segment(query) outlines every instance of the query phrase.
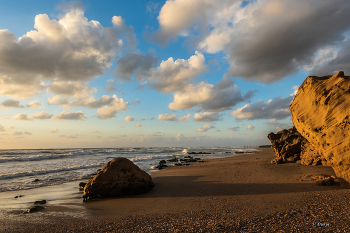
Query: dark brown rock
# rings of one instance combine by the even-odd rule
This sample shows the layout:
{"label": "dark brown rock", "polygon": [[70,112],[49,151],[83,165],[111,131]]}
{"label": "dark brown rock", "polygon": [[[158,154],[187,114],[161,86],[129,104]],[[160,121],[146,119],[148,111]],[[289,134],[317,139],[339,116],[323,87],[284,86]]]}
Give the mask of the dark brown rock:
{"label": "dark brown rock", "polygon": [[272,132],[268,134],[268,138],[270,141],[275,151],[276,156],[282,158],[283,161],[295,161],[300,160],[301,147],[305,140],[296,129],[294,126],[293,128],[289,129],[285,129],[276,133],[276,134]]}
{"label": "dark brown rock", "polygon": [[277,158],[283,159],[280,161],[275,159],[270,162],[272,163],[278,164],[280,163],[290,161],[300,161],[300,164],[305,165],[314,165],[314,166],[323,164],[327,165],[326,161],[310,143],[297,131],[295,127],[291,127],[293,128],[283,130],[276,133],[277,134],[271,133],[268,136],[268,137],[275,151]]}
{"label": "dark brown rock", "polygon": [[87,201],[91,199],[98,198],[119,197],[119,196],[140,194],[145,193],[149,191],[155,186],[150,175],[143,171],[129,160],[125,158],[115,158],[104,165],[103,167],[95,177],[88,181],[84,189],[84,201]]}
{"label": "dark brown rock", "polygon": [[334,179],[332,177],[328,177],[328,178],[321,180],[320,180],[315,183],[319,186],[330,186],[334,185]]}

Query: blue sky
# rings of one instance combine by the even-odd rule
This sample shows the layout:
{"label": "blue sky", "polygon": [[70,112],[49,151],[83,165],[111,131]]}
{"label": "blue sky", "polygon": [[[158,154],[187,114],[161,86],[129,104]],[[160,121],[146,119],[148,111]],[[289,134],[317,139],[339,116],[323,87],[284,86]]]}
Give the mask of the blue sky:
{"label": "blue sky", "polygon": [[259,0],[245,1],[233,0],[110,1],[83,1],[79,2],[57,1],[6,1],[0,1],[0,148],[37,148],[159,146],[236,146],[268,144],[267,134],[292,126],[291,116],[288,108],[298,87],[308,75],[329,75],[341,70],[350,71],[349,9],[350,3],[345,0],[328,1],[324,0]]}

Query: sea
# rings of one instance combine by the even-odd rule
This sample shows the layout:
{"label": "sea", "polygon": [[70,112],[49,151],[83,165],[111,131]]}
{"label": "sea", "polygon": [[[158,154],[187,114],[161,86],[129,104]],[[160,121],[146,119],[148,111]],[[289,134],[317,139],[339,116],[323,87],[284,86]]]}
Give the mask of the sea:
{"label": "sea", "polygon": [[[244,153],[252,153],[259,150],[255,149],[226,147],[148,147],[139,148],[135,147],[133,148],[95,148],[43,149],[11,150],[0,150],[0,192],[31,189],[46,186],[56,185],[77,180],[82,180],[91,178],[96,174],[98,169],[100,169],[109,161],[114,158],[119,157],[127,158],[132,161],[143,170],[150,174],[159,170],[156,167],[160,160],[167,160],[176,157],[179,159],[189,155],[202,160],[207,159],[222,158],[235,156]],[[167,162],[167,166],[174,166],[175,163]],[[204,152],[209,154],[190,154],[194,153]]]}

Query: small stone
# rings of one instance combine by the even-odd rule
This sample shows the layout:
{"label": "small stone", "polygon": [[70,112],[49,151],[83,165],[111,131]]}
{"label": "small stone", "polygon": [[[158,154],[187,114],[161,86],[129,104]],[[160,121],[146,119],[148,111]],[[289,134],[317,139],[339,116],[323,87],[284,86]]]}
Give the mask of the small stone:
{"label": "small stone", "polygon": [[85,182],[80,182],[79,185],[79,189],[84,189],[86,184],[88,183]]}
{"label": "small stone", "polygon": [[39,211],[45,209],[45,207],[41,206],[36,206],[32,207],[26,210],[28,211],[23,213],[31,213]]}
{"label": "small stone", "polygon": [[40,201],[36,201],[35,200],[34,205],[45,204],[46,204],[46,200],[42,200]]}

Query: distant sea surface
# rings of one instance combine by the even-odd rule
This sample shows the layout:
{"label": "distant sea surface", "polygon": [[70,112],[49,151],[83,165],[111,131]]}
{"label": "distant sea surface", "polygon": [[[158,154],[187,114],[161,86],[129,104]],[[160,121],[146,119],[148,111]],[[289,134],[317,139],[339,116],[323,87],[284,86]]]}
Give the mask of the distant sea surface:
{"label": "distant sea surface", "polygon": [[[188,155],[189,152],[206,152],[212,154],[196,155],[191,156],[206,159],[220,158],[236,156],[236,152],[248,152],[257,151],[254,149],[248,149],[224,147],[203,147],[199,148],[181,147],[150,147],[146,148],[113,148],[59,149],[18,150],[0,150],[0,192],[29,189],[45,186],[61,184],[67,182],[83,179],[88,179],[100,169],[106,163],[112,159],[118,157],[124,157],[131,160],[143,170],[149,173],[156,171],[155,165],[158,165],[160,160],[166,159],[170,159],[175,156],[181,158]],[[167,166],[174,166],[174,163],[167,162]]]}

